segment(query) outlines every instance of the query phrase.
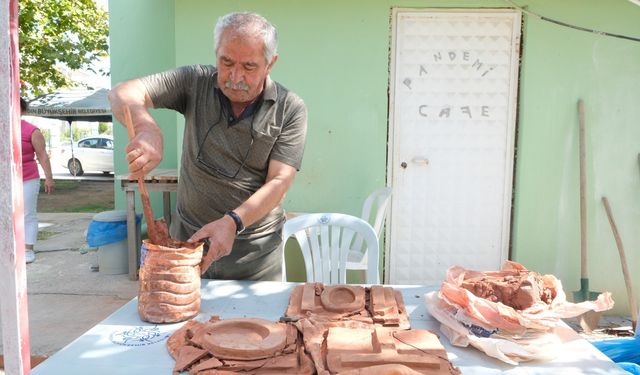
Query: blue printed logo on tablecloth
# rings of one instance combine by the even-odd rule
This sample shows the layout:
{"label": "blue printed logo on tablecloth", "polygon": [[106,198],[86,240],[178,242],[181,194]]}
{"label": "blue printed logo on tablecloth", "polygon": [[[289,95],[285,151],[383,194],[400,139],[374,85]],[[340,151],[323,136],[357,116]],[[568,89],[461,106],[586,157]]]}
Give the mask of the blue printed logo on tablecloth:
{"label": "blue printed logo on tablecloth", "polygon": [[146,326],[144,327],[141,326],[113,332],[110,337],[112,343],[125,346],[144,346],[154,344],[164,340],[170,336],[170,333],[161,333],[158,326]]}

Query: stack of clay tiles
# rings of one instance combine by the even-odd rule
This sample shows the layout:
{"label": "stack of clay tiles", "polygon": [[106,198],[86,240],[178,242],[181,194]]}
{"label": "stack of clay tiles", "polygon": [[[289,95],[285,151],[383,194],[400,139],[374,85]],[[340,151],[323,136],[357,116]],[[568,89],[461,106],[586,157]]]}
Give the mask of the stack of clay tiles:
{"label": "stack of clay tiles", "polygon": [[461,373],[448,360],[446,351],[435,334],[427,330],[411,330],[401,293],[392,288],[380,286],[365,287],[352,285],[341,285],[325,286],[320,283],[308,283],[296,287],[291,294],[284,320],[293,322],[302,334],[306,350],[312,357],[318,375],[341,374],[351,375],[360,374],[457,374]]}
{"label": "stack of clay tiles", "polygon": [[138,311],[142,320],[153,323],[172,323],[186,320],[198,315],[200,308],[200,264],[202,256],[203,247],[202,243],[188,243],[169,239],[164,246],[153,244],[145,240],[146,253],[143,264],[139,273]]}
{"label": "stack of clay tiles", "polygon": [[199,374],[203,375],[244,374],[314,374],[314,367],[310,357],[306,354],[298,330],[291,324],[280,322],[271,322],[266,320],[253,318],[242,318],[222,320],[215,316],[205,323],[191,320],[169,337],[167,344],[169,352],[176,362],[173,372],[175,374],[186,371],[191,375]]}

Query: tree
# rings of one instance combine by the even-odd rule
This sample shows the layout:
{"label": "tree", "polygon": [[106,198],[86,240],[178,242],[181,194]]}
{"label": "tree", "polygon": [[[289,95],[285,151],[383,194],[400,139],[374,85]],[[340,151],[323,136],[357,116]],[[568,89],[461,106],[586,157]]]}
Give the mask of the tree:
{"label": "tree", "polygon": [[111,135],[112,133],[112,123],[100,122],[98,128],[98,133],[101,134],[107,134]]}
{"label": "tree", "polygon": [[37,96],[62,87],[70,87],[79,85],[71,80],[62,72],[66,69],[74,70],[83,69],[91,70],[91,63],[97,59],[108,56],[108,19],[107,12],[97,6],[93,0],[19,0],[19,27],[20,73],[23,83],[23,94]]}

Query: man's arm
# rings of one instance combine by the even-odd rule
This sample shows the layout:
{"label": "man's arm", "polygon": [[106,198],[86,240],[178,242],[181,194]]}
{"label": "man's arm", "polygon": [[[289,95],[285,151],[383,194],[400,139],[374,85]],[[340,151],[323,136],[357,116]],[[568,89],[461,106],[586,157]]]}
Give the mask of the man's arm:
{"label": "man's arm", "polygon": [[143,83],[138,78],[118,84],[112,89],[109,95],[109,99],[111,103],[112,113],[121,124],[125,124],[124,108],[128,107],[130,112],[135,133],[135,137],[131,139],[125,150],[131,178],[141,177],[153,170],[162,160],[163,150],[163,139],[161,130],[147,109],[153,107],[153,103]]}
{"label": "man's arm", "polygon": [[[269,164],[266,183],[252,195],[242,204],[234,210],[241,218],[244,225],[249,226],[266,215],[281,202],[292,183],[296,174],[296,168],[276,160],[271,160]],[[188,242],[196,242],[206,238],[209,238],[209,249],[203,260],[201,269],[204,273],[213,262],[230,253],[236,236],[236,224],[230,216],[224,215],[223,217],[204,226],[192,235]]]}

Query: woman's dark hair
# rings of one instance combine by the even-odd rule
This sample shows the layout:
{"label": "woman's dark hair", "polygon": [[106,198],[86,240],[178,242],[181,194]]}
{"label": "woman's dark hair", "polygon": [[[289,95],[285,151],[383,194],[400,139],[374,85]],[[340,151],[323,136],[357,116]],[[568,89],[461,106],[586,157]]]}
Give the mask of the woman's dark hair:
{"label": "woman's dark hair", "polygon": [[20,104],[21,112],[26,112],[29,106],[27,102],[24,98],[21,97],[20,100]]}

